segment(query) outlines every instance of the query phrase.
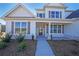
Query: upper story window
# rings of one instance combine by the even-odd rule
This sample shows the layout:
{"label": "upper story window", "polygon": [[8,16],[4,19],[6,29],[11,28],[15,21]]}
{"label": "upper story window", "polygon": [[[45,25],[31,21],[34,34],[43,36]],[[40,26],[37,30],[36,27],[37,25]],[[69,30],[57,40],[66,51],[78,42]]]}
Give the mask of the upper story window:
{"label": "upper story window", "polygon": [[45,14],[43,13],[37,13],[37,17],[44,18],[45,18]]}
{"label": "upper story window", "polygon": [[49,18],[62,18],[62,12],[60,11],[49,11]]}

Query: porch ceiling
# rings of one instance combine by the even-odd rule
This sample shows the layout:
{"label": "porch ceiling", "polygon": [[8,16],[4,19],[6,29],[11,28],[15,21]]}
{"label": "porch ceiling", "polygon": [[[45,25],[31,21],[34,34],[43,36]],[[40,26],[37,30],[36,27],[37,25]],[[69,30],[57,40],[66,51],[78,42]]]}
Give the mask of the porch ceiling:
{"label": "porch ceiling", "polygon": [[11,21],[16,20],[26,20],[30,22],[32,21],[39,22],[46,22],[59,23],[72,23],[76,20],[68,19],[55,19],[43,18],[32,18],[20,17],[9,17],[7,18],[3,18],[6,20],[13,20]]}

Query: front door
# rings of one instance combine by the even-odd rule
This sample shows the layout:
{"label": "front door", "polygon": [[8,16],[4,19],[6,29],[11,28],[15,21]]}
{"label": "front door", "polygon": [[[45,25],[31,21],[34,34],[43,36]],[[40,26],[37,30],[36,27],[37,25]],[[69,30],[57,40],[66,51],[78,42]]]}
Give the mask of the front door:
{"label": "front door", "polygon": [[45,28],[39,28],[39,35],[44,35],[45,30],[43,29]]}
{"label": "front door", "polygon": [[47,27],[48,29],[48,23],[44,22],[37,22],[36,25],[36,32],[37,36],[42,35],[40,36],[44,36],[49,33],[47,33],[48,31]]}

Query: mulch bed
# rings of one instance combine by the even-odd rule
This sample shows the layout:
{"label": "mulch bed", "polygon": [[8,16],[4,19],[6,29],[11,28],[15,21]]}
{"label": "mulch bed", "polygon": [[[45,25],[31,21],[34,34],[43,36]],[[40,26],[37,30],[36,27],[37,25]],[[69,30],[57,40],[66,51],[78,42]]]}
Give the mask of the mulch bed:
{"label": "mulch bed", "polygon": [[79,41],[71,40],[53,40],[51,41],[52,40],[48,41],[49,45],[51,46],[52,50],[54,50],[55,55],[58,56],[79,56]]}
{"label": "mulch bed", "polygon": [[0,49],[0,56],[34,56],[35,55],[36,45],[36,39],[35,41],[31,40],[25,40],[25,41],[27,45],[26,49],[22,51],[18,52],[17,53],[17,48],[19,44],[16,40],[12,40],[9,44],[8,42],[8,46],[6,48],[2,49]]}

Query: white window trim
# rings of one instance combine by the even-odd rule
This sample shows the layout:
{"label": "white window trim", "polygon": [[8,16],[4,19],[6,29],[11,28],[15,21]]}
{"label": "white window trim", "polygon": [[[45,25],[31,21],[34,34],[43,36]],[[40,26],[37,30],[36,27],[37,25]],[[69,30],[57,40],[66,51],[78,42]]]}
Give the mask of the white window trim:
{"label": "white window trim", "polygon": [[[14,35],[16,35],[15,30],[15,26],[16,22],[20,22],[20,34],[22,31],[22,22],[18,21],[14,22]],[[26,34],[28,34],[28,30],[29,30],[27,26],[28,26],[28,22],[26,22]]]}
{"label": "white window trim", "polygon": [[[62,29],[63,25],[64,24],[55,24],[50,23],[53,25],[54,28],[54,25],[58,26],[57,27],[56,28],[56,34],[63,34],[63,27]],[[61,33],[58,33],[58,29],[59,31],[58,27],[60,25],[61,25]],[[53,29],[50,27],[51,28],[50,31]],[[52,35],[54,32],[52,33],[51,31]],[[51,25],[50,24],[50,26],[51,26]]]}
{"label": "white window trim", "polygon": [[[57,12],[59,12],[59,18],[56,18],[56,11],[55,11],[53,10],[55,12],[54,17],[56,19],[61,19],[62,18],[62,11],[58,11]],[[51,12],[53,11],[50,11],[50,15],[49,13],[50,18],[52,18],[52,13]],[[61,12],[61,13],[60,14],[60,12]],[[61,18],[60,17],[61,15]]]}

